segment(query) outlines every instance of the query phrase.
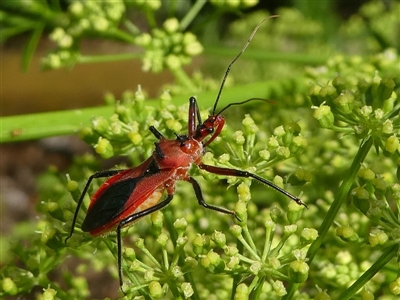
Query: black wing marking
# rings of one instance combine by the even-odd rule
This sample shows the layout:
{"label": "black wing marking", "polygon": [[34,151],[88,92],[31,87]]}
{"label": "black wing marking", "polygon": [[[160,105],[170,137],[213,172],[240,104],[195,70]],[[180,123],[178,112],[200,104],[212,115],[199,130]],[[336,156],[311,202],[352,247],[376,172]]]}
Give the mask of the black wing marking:
{"label": "black wing marking", "polygon": [[122,181],[116,182],[111,185],[98,197],[93,205],[88,212],[82,224],[81,229],[85,232],[89,232],[98,228],[105,225],[118,216],[124,209],[125,204],[134,190],[136,186],[137,182],[143,179],[143,177],[139,177],[135,178],[130,178]]}

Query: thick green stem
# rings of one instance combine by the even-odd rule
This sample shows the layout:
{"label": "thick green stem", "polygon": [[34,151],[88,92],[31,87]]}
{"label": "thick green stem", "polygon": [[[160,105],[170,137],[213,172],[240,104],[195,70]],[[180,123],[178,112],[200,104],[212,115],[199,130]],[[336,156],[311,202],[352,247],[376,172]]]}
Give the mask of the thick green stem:
{"label": "thick green stem", "polygon": [[[108,118],[114,111],[114,106],[104,106],[72,110],[41,113],[14,116],[0,117],[0,143],[16,142],[70,134],[75,134],[80,128],[91,125],[91,119],[94,117],[103,116]],[[302,81],[296,79],[297,84],[293,78],[286,78],[286,79],[258,82],[246,85],[240,85],[224,89],[219,105],[222,107],[233,102],[248,99],[254,97],[269,98],[275,87],[281,85],[286,85],[295,84],[303,89],[307,88]],[[196,93],[200,108],[208,108],[212,106],[215,100],[216,91]],[[189,98],[193,93],[189,92],[184,96],[174,96],[173,100],[175,105],[181,105],[187,103]],[[145,105],[152,106],[158,106],[160,101],[154,100],[147,100]]]}
{"label": "thick green stem", "polygon": [[180,30],[182,31],[186,30],[186,29],[193,20],[197,15],[204,5],[206,4],[207,0],[197,0],[195,3],[186,14],[184,18],[182,20],[180,24]]}
{"label": "thick green stem", "polygon": [[361,145],[347,174],[338,190],[334,200],[324,219],[323,223],[322,223],[318,233],[319,235],[317,239],[312,243],[309,249],[308,254],[309,263],[310,265],[315,256],[317,252],[320,248],[326,236],[328,231],[332,226],[335,218],[338,212],[348,195],[351,188],[354,183],[355,177],[361,166],[370,149],[373,144],[373,140],[374,139],[370,138]]}

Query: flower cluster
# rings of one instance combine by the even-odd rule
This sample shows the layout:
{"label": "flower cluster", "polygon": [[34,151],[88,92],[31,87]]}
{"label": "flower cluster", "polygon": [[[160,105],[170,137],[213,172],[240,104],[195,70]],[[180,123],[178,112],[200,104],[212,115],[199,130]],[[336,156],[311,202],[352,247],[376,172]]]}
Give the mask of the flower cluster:
{"label": "flower cluster", "polygon": [[80,136],[87,142],[94,145],[95,151],[104,158],[109,158],[115,155],[137,153],[141,153],[140,157],[142,158],[150,156],[153,150],[155,140],[147,138],[153,135],[148,129],[151,125],[167,135],[180,132],[183,126],[180,122],[186,122],[187,114],[183,107],[179,109],[171,104],[171,97],[167,90],[160,96],[161,104],[161,109],[157,110],[152,106],[144,105],[145,96],[139,85],[136,92],[127,91],[122,96],[122,100],[116,101],[113,95],[109,94],[106,97],[106,101],[114,105],[114,112],[109,118],[103,117],[96,117],[92,119],[92,127],[82,127],[80,131]]}
{"label": "flower cluster", "polygon": [[[347,61],[340,57],[336,57],[327,64],[331,64],[330,73],[333,69],[339,74],[333,80],[329,80],[326,84],[314,84],[310,91],[310,98],[315,110],[314,115],[321,127],[348,134],[354,134],[357,138],[365,140],[370,137],[374,139],[375,146],[383,150],[386,155],[399,155],[399,140],[397,136],[400,132],[400,119],[396,112],[400,106],[396,84],[397,77],[391,71],[380,74],[379,71],[374,72],[373,65],[353,58]],[[378,56],[374,58],[376,65],[383,64],[400,64],[400,60],[394,52],[387,52],[385,56]],[[327,73],[328,69],[323,70],[312,70],[318,73]]]}
{"label": "flower cluster", "polygon": [[[170,221],[161,211],[154,213],[151,217],[153,234],[155,242],[149,242],[149,238],[144,239],[136,237],[132,239],[134,244],[145,255],[140,257],[133,248],[125,248],[124,257],[129,263],[129,272],[135,274],[137,280],[141,279],[141,288],[148,287],[149,292],[152,297],[166,296],[162,286],[167,283],[171,286],[169,290],[176,297],[188,298],[194,293],[193,286],[197,286],[197,293],[202,298],[207,298],[214,289],[218,298],[225,298],[229,296],[226,289],[220,289],[216,287],[229,285],[231,281],[231,276],[240,276],[240,278],[252,278],[251,282],[244,282],[238,285],[233,292],[235,299],[248,299],[249,295],[255,292],[261,294],[260,298],[273,294],[281,297],[288,293],[283,282],[289,282],[304,283],[308,277],[309,268],[305,258],[307,246],[318,237],[317,230],[308,228],[299,229],[295,223],[301,218],[303,208],[294,203],[290,205],[286,216],[294,222],[284,226],[278,225],[274,220],[282,219],[282,212],[277,210],[265,211],[258,217],[253,209],[246,210],[251,196],[248,184],[238,185],[239,201],[236,206],[236,213],[244,220],[238,225],[231,225],[228,234],[216,230],[210,234],[200,234],[194,230],[196,220],[188,210],[184,213],[178,210],[176,215],[183,214],[187,217],[179,217],[173,223],[175,234],[170,234],[163,232],[163,224]],[[163,253],[164,263],[162,264],[153,256],[157,248]],[[135,294],[137,288],[128,286],[125,292]],[[256,225],[260,230],[255,234],[250,230]],[[217,218],[220,226],[225,223],[223,218]],[[196,280],[197,276],[202,276],[208,274],[203,280]],[[213,280],[214,276],[218,276],[218,281]],[[183,262],[178,264],[178,259]],[[192,272],[191,276],[185,275]],[[207,286],[202,287],[206,282]],[[299,235],[300,239],[295,238]]]}
{"label": "flower cluster", "polygon": [[64,21],[50,33],[50,39],[57,44],[57,48],[53,52],[48,54],[42,61],[43,68],[48,69],[55,69],[75,63],[78,58],[78,48],[83,37],[105,36],[112,36],[116,37],[122,34],[117,28],[125,12],[125,6],[123,1],[112,2],[104,1],[85,1],[75,0],[68,6],[68,10],[63,17]]}
{"label": "flower cluster", "polygon": [[162,29],[156,28],[152,30],[150,34],[143,34],[137,37],[135,41],[139,46],[143,47],[146,51],[143,58],[143,70],[155,72],[160,72],[166,68],[173,70],[180,69],[182,65],[187,64],[191,62],[191,57],[198,55],[203,51],[203,47],[197,40],[196,36],[189,32],[185,33],[180,32],[179,23],[177,19],[173,18],[165,21]]}

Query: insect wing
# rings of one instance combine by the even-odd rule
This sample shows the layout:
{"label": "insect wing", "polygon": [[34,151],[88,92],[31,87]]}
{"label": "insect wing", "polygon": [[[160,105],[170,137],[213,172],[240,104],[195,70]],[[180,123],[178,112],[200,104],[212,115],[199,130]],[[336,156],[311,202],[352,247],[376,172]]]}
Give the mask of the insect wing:
{"label": "insect wing", "polygon": [[[122,220],[135,213],[138,207],[142,204],[158,189],[164,186],[165,181],[171,178],[174,171],[162,170],[155,174],[143,175],[133,178],[129,176],[127,170],[112,177],[106,181],[93,197],[86,216],[81,228],[84,232],[89,232],[93,235],[98,235],[108,231],[115,226]],[[157,202],[160,201],[158,197]]]}
{"label": "insect wing", "polygon": [[89,209],[85,219],[82,224],[82,231],[89,232],[107,224],[111,220],[115,219],[124,209],[126,203],[136,186],[138,181],[143,179],[143,177],[138,177],[136,178],[126,179],[122,181],[118,181],[108,186],[108,188],[103,190],[101,194],[96,194],[93,203]]}

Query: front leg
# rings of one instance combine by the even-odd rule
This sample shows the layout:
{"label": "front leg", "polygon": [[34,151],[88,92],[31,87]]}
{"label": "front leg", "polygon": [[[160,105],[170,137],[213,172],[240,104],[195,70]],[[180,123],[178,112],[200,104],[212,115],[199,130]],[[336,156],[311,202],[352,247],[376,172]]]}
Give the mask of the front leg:
{"label": "front leg", "polygon": [[303,202],[297,197],[293,195],[271,182],[257,175],[251,173],[247,171],[240,170],[227,168],[212,166],[203,164],[199,164],[198,166],[199,168],[208,172],[220,175],[231,176],[237,177],[252,178],[258,181],[271,187],[289,198],[293,200],[298,204],[303,206],[307,208],[306,204]]}

